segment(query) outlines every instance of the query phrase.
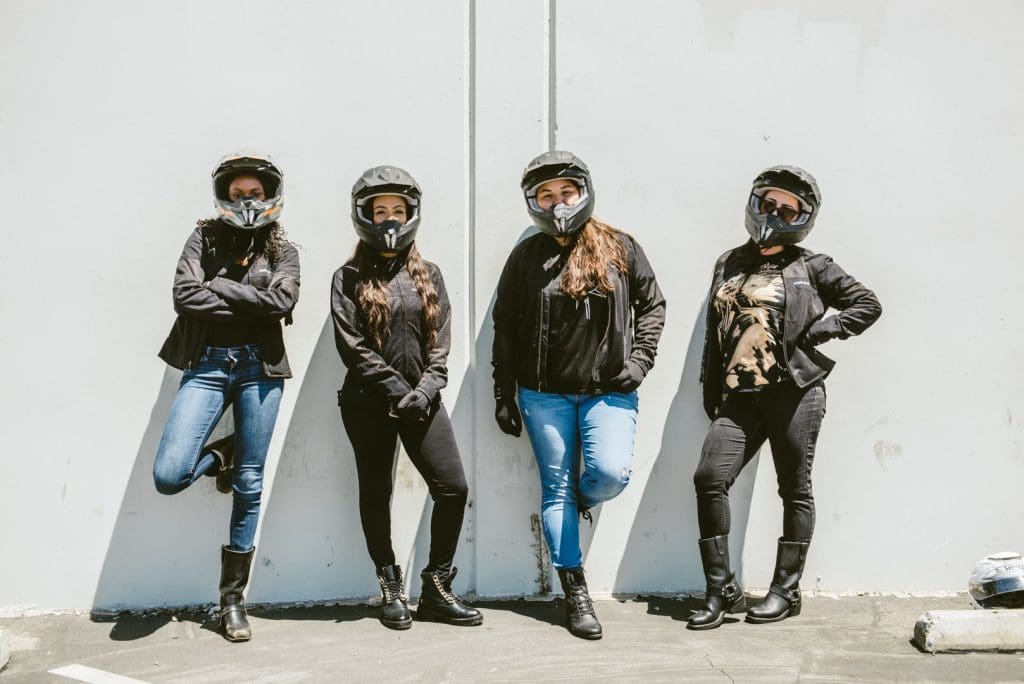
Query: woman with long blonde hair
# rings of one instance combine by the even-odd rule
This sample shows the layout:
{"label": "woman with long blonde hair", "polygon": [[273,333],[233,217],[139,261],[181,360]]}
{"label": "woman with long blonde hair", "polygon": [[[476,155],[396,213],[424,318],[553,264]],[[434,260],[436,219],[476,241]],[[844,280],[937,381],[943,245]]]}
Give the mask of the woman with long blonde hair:
{"label": "woman with long blonde hair", "polygon": [[593,216],[594,190],[588,167],[572,153],[555,151],[540,155],[525,168],[521,183],[529,213],[540,233],[523,240],[510,254],[500,278],[493,314],[495,335],[492,358],[497,422],[503,432],[518,437],[525,424],[539,467],[542,493],[541,508],[546,539],[565,594],[567,625],[573,635],[587,639],[600,639],[603,631],[596,617],[585,580],[579,541],[578,516],[590,519],[589,509],[620,494],[629,482],[638,407],[636,390],[652,367],[664,322],[665,302],[650,265],[636,240]]}
{"label": "woman with long blonde hair", "polygon": [[382,591],[380,621],[391,629],[406,629],[412,625],[401,567],[396,564],[391,539],[390,505],[397,438],[402,440],[410,459],[426,481],[433,501],[429,560],[421,575],[423,583],[416,618],[460,625],[480,625],[481,613],[463,603],[451,588],[457,570],[453,565],[468,495],[467,484],[452,425],[439,393],[447,383],[447,358],[450,347],[451,309],[439,267],[422,259],[414,241],[420,224],[420,187],[409,173],[392,165],[370,168],[357,180],[352,192],[352,220],[359,239],[353,258],[335,272],[332,290],[332,313],[337,349],[348,372],[338,396],[343,423],[354,449],[358,475],[360,516],[366,542]]}

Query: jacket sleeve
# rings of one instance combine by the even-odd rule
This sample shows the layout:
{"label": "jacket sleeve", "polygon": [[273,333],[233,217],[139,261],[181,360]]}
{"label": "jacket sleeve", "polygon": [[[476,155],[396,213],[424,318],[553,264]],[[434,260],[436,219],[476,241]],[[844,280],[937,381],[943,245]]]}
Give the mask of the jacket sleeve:
{"label": "jacket sleeve", "polygon": [[344,269],[338,269],[333,280],[331,298],[333,324],[336,347],[343,362],[350,372],[356,374],[363,382],[375,387],[380,393],[395,403],[412,390],[402,375],[387,363],[381,355],[373,349],[358,328],[358,310],[355,302],[344,293]]}
{"label": "jacket sleeve", "polygon": [[300,269],[298,253],[294,246],[283,242],[280,256],[269,285],[265,288],[237,282],[229,278],[215,277],[208,283],[208,288],[230,304],[255,317],[286,318],[290,323],[290,315],[298,300],[300,283]]}
{"label": "jacket sleeve", "polygon": [[518,345],[519,297],[518,286],[519,282],[518,265],[521,244],[510,253],[499,279],[492,315],[494,327],[494,339],[492,349],[492,361],[495,398],[506,397],[514,397],[516,392],[516,367],[519,354]]}
{"label": "jacket sleeve", "polygon": [[705,335],[700,376],[702,387],[703,406],[709,419],[713,420],[722,400],[722,354],[719,343],[718,334],[718,318],[714,303],[716,279],[720,266],[727,257],[728,253],[716,260],[706,301]]}
{"label": "jacket sleeve", "polygon": [[424,393],[432,403],[440,390],[446,386],[448,381],[447,359],[449,354],[451,343],[451,307],[442,275],[439,268],[433,266],[434,283],[437,290],[440,318],[435,344],[428,352],[428,363],[417,385],[416,389]]}
{"label": "jacket sleeve", "polygon": [[842,339],[861,334],[879,318],[882,312],[881,305],[875,294],[847,273],[827,255],[816,255],[814,258],[819,297],[826,306],[836,309],[839,313],[820,319],[813,324],[826,334],[827,339],[836,338]]}
{"label": "jacket sleeve", "polygon": [[634,254],[633,264],[629,274],[630,302],[634,312],[633,341],[630,358],[642,371],[645,377],[654,364],[659,340],[663,330],[665,319],[666,301],[658,285],[652,268],[643,250],[635,240],[631,240]]}
{"label": "jacket sleeve", "polygon": [[175,313],[207,320],[251,319],[252,317],[232,305],[222,297],[204,285],[205,274],[201,264],[203,241],[201,229],[197,228],[187,240],[177,264],[172,290]]}

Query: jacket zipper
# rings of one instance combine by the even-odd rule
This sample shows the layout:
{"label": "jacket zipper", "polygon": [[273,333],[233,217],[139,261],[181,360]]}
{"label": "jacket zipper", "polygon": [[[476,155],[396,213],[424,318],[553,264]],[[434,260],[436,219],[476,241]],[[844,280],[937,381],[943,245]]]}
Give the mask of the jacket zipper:
{"label": "jacket zipper", "polygon": [[541,370],[543,353],[543,339],[544,319],[544,294],[543,288],[539,294],[539,301],[540,320],[538,326],[537,359],[537,366],[536,370],[538,387],[538,391],[543,391],[545,385]]}

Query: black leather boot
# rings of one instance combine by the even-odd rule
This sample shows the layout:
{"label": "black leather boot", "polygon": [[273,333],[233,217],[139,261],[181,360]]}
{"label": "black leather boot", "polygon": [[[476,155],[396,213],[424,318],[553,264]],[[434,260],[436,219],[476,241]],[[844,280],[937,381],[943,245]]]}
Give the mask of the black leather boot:
{"label": "black leather boot", "polygon": [[774,576],[769,592],[762,601],[748,609],[746,619],[750,623],[767,623],[774,622],[798,615],[801,611],[802,602],[799,583],[803,570],[809,543],[783,541],[780,537],[778,544],[777,558]]}
{"label": "black leather boot", "polygon": [[558,573],[565,597],[567,627],[573,635],[581,638],[594,640],[602,637],[603,633],[601,625],[598,620],[588,591],[583,568],[558,569]]}
{"label": "black leather boot", "polygon": [[216,488],[220,493],[231,493],[234,468],[235,436],[232,434],[205,445],[204,449],[212,452],[217,460],[218,465],[213,473],[216,478]]}
{"label": "black leather boot", "polygon": [[377,569],[377,578],[380,584],[382,593],[380,620],[383,625],[392,629],[401,630],[411,628],[412,619],[408,606],[408,599],[404,592],[404,587],[401,569],[398,565],[383,566]]}
{"label": "black leather boot", "polygon": [[458,569],[453,567],[447,576],[437,571],[425,571],[421,573],[422,583],[422,590],[415,615],[417,620],[442,622],[455,625],[472,626],[481,624],[484,618],[477,609],[467,606],[451,591],[451,585]]}
{"label": "black leather boot", "polygon": [[250,568],[255,549],[244,552],[235,551],[226,546],[222,546],[222,567],[220,585],[220,621],[226,638],[231,641],[248,641],[251,637],[251,629],[248,622],[244,603],[243,594],[249,580]]}
{"label": "black leather boot", "polygon": [[722,623],[725,613],[740,613],[746,610],[745,596],[742,589],[731,570],[727,534],[699,540],[699,547],[706,580],[706,593],[705,606],[689,618],[687,628],[699,630],[716,628]]}

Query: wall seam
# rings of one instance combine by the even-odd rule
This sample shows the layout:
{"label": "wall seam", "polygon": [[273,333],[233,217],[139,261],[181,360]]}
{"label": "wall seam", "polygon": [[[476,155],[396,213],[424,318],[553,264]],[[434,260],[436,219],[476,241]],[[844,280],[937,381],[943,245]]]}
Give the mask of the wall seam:
{"label": "wall seam", "polygon": [[467,310],[466,341],[469,371],[463,382],[468,382],[471,394],[470,411],[470,443],[474,446],[471,490],[475,494],[471,499],[474,503],[472,515],[473,527],[472,545],[473,553],[473,564],[470,585],[472,592],[476,593],[478,588],[479,548],[478,538],[479,506],[475,501],[476,483],[478,479],[479,459],[477,419],[477,368],[476,340],[477,334],[476,289],[477,285],[475,220],[476,204],[476,0],[466,0],[467,33],[466,44],[465,102],[466,110],[466,140],[465,197],[466,271],[468,275],[466,288]]}
{"label": "wall seam", "polygon": [[546,0],[547,17],[546,22],[546,53],[545,57],[547,76],[546,114],[547,118],[547,146],[549,151],[555,150],[557,146],[557,39],[556,7],[557,0]]}

